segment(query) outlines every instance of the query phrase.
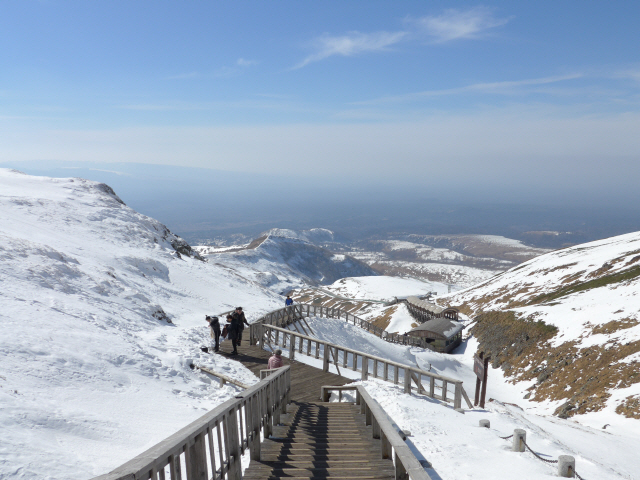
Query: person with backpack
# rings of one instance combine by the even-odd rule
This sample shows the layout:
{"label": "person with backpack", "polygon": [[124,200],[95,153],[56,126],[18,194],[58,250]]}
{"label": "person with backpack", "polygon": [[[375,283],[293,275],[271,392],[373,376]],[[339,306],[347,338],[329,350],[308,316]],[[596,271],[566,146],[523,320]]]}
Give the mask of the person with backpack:
{"label": "person with backpack", "polygon": [[293,304],[293,301],[289,295],[288,294],[285,302],[285,306],[287,307]]}
{"label": "person with backpack", "polygon": [[251,325],[247,321],[244,313],[242,307],[236,307],[235,311],[232,316],[237,322],[238,326],[237,345],[240,346],[242,338],[242,333],[244,329],[245,325],[247,326]]}
{"label": "person with backpack", "polygon": [[214,343],[214,351],[217,352],[219,351],[219,341],[221,333],[221,329],[218,316],[206,316],[206,320],[209,324],[211,330],[210,333],[212,340]]}

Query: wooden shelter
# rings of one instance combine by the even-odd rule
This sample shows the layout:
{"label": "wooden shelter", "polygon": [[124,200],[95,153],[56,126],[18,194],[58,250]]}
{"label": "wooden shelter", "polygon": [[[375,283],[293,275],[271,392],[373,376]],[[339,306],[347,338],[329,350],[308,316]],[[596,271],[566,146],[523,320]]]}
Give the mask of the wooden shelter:
{"label": "wooden shelter", "polygon": [[412,330],[408,332],[409,336],[424,338],[436,352],[448,353],[459,345],[462,340],[462,336],[463,324],[457,321],[442,317],[426,321]]}

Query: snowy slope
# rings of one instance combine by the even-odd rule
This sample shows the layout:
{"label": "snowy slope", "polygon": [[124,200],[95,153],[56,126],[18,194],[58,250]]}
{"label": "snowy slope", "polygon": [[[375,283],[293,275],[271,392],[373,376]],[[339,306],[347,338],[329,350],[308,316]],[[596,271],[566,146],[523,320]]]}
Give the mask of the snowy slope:
{"label": "snowy slope", "polygon": [[338,295],[351,298],[358,299],[390,300],[394,297],[406,297],[412,295],[420,296],[432,292],[439,294],[443,294],[447,293],[447,285],[436,282],[430,282],[423,279],[382,276],[374,277],[350,277],[341,279],[328,286],[324,287],[327,290]]}
{"label": "snowy slope", "polygon": [[330,284],[342,277],[376,275],[378,274],[365,264],[349,256],[335,253],[316,245],[312,241],[324,240],[334,235],[330,231],[323,229],[316,229],[300,232],[283,229],[272,229],[246,248],[221,252],[213,250],[209,247],[199,246],[194,248],[213,263],[223,265],[254,281],[279,293],[284,293],[292,289],[305,285],[315,285]]}
{"label": "snowy slope", "polygon": [[[488,281],[447,298],[448,302],[462,306],[465,313],[502,312],[484,315],[474,330],[481,340],[482,347],[494,352],[494,363],[502,365],[508,375],[521,382],[522,394],[529,394],[533,401],[551,401],[560,415],[615,410],[620,414],[640,418],[640,262],[640,231],[552,252],[530,260]],[[508,333],[515,331],[516,322],[528,331],[526,340]],[[492,331],[500,331],[508,341],[504,342],[490,338]]]}
{"label": "snowy slope", "polygon": [[198,347],[209,341],[203,315],[221,312],[239,304],[246,308],[249,320],[280,305],[280,297],[226,268],[208,263],[188,255],[188,245],[161,224],[130,209],[105,185],[78,179],[56,179],[29,176],[7,170],[0,170],[0,406],[0,478],[59,479],[85,479],[108,471],[172,433],[237,392],[234,386],[220,389],[203,374],[194,372],[188,366],[192,361],[229,373],[247,383],[254,383],[255,377],[237,363],[201,353]]}

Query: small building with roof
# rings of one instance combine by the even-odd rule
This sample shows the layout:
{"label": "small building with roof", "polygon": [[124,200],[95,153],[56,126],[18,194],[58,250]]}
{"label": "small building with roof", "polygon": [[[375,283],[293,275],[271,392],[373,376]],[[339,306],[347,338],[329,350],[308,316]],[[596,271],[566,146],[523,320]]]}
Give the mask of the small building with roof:
{"label": "small building with roof", "polygon": [[432,319],[425,322],[407,333],[409,336],[422,338],[429,344],[428,348],[438,352],[445,353],[449,352],[461,344],[462,336],[463,324],[457,321],[442,317]]}

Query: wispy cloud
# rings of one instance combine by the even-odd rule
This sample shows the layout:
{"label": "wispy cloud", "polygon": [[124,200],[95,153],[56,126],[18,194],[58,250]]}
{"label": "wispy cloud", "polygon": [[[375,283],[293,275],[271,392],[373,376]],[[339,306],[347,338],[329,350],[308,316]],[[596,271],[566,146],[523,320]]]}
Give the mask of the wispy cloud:
{"label": "wispy cloud", "polygon": [[402,95],[385,97],[361,102],[354,102],[354,104],[367,105],[398,102],[413,101],[426,98],[469,93],[480,93],[504,95],[511,95],[521,93],[528,93],[524,87],[545,85],[582,78],[584,75],[580,73],[558,76],[553,76],[531,79],[470,84],[466,86],[448,89],[429,90]]}
{"label": "wispy cloud", "polygon": [[454,40],[463,39],[477,39],[486,36],[489,30],[504,25],[509,22],[512,18],[499,18],[494,15],[494,10],[486,7],[476,7],[467,10],[449,9],[445,10],[441,15],[433,16],[426,16],[416,19],[407,19],[407,23],[416,27],[431,37],[438,43],[442,43]]}
{"label": "wispy cloud", "polygon": [[499,18],[494,15],[494,10],[486,7],[475,7],[467,10],[449,9],[445,10],[439,15],[426,16],[419,18],[405,18],[406,29],[391,32],[383,31],[368,33],[353,31],[346,34],[337,36],[325,34],[310,42],[315,51],[291,69],[299,69],[311,63],[323,60],[332,56],[344,56],[348,57],[370,52],[388,51],[391,46],[403,41],[428,36],[432,38],[435,43],[442,43],[459,39],[478,39],[488,35],[489,30],[504,25],[509,22],[511,18]]}
{"label": "wispy cloud", "polygon": [[403,31],[393,32],[388,32],[384,31],[371,33],[363,33],[355,31],[341,36],[331,36],[326,34],[318,38],[313,42],[316,52],[310,55],[292,68],[299,69],[311,63],[325,59],[332,56],[354,56],[362,53],[388,50],[389,47],[401,41],[408,33]]}
{"label": "wispy cloud", "polygon": [[237,59],[235,63],[231,66],[222,66],[212,72],[203,74],[196,71],[178,74],[167,77],[167,79],[172,80],[211,78],[225,78],[234,76],[240,73],[244,69],[257,65],[259,61],[246,59],[241,57]]}
{"label": "wispy cloud", "polygon": [[254,60],[249,60],[242,58],[238,58],[237,62],[236,60],[236,65],[240,67],[247,67],[254,66],[258,64],[258,62]]}

